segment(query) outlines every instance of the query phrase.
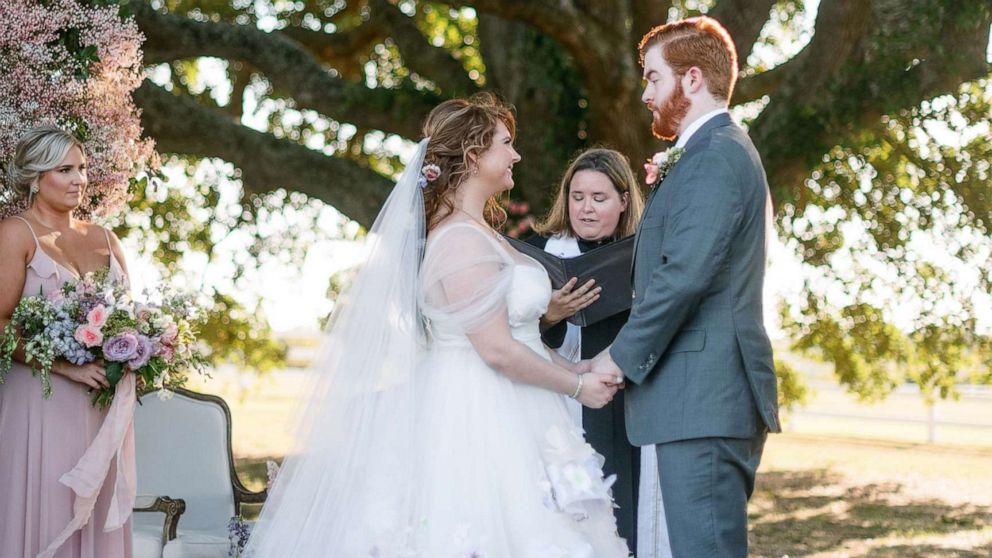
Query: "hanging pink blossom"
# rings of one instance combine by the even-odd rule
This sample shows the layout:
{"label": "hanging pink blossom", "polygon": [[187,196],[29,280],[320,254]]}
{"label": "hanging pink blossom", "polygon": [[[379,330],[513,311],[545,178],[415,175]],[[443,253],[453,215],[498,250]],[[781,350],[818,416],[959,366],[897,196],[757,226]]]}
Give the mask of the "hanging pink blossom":
{"label": "hanging pink blossom", "polygon": [[[129,180],[139,171],[158,166],[152,140],[141,137],[140,114],[130,96],[143,79],[140,47],[143,37],[132,19],[120,19],[116,7],[87,7],[74,0],[52,0],[44,5],[34,0],[6,0],[0,5],[0,87],[0,162],[5,164],[12,158],[17,142],[24,132],[39,124],[52,123],[71,131],[85,141],[90,169],[87,195],[76,215],[83,218],[111,214],[127,201]],[[13,201],[5,172],[0,174],[0,219],[22,209]]]}

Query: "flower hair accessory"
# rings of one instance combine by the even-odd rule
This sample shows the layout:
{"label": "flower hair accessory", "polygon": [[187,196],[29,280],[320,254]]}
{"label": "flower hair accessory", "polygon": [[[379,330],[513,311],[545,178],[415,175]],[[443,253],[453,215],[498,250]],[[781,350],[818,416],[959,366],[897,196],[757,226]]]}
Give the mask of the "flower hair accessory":
{"label": "flower hair accessory", "polygon": [[439,166],[435,164],[427,164],[422,167],[421,171],[421,175],[418,179],[418,185],[422,188],[426,188],[428,184],[435,181],[441,174],[441,170]]}

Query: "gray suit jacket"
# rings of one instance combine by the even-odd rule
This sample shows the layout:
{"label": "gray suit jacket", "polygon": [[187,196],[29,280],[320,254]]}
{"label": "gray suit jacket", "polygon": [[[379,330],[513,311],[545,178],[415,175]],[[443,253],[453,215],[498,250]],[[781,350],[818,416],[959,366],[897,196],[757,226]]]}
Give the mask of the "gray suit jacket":
{"label": "gray suit jacket", "polygon": [[767,430],[779,432],[777,385],[770,342],[763,325],[762,294],[765,264],[765,208],[768,186],[760,158],[747,134],[724,113],[706,122],[688,141],[682,156],[664,180],[649,196],[636,240],[633,279],[635,298],[628,323],[620,331],[609,352],[628,380],[626,399],[626,425],[631,443],[641,445],[707,437],[751,438]]}

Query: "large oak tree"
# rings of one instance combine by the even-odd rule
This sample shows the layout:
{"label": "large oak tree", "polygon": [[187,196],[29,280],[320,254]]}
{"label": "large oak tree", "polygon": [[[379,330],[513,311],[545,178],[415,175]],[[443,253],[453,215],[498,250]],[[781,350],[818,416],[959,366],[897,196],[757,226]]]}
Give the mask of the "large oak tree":
{"label": "large oak tree", "polygon": [[[397,161],[381,148],[381,139],[393,135],[416,141],[425,114],[442,99],[494,89],[515,105],[519,121],[518,147],[523,155],[513,195],[540,213],[569,157],[585,145],[606,144],[625,152],[635,164],[661,147],[649,134],[649,115],[640,101],[641,73],[635,45],[648,29],[671,18],[705,12],[723,22],[735,39],[743,72],[731,104],[740,107],[767,169],[781,235],[807,266],[801,296],[783,309],[783,323],[799,345],[833,362],[840,380],[863,396],[883,395],[905,379],[945,395],[964,377],[988,381],[992,351],[978,316],[992,281],[989,250],[992,203],[989,182],[989,40],[992,6],[981,0],[712,0],[483,0],[447,2],[363,0],[240,1],[236,0],[134,0],[127,5],[146,37],[145,63],[169,70],[166,80],[146,81],[136,94],[145,128],[162,152],[190,158],[219,158],[236,166],[247,205],[276,191],[296,192],[330,205],[362,224],[370,224],[388,192]],[[229,91],[224,96],[192,87],[197,58],[223,59]],[[246,126],[246,98],[269,100],[272,108],[265,126]],[[918,247],[919,238],[934,238],[951,263],[931,261]],[[778,41],[786,34],[812,35],[798,52],[781,51]],[[966,282],[957,281],[953,268],[979,268]],[[812,10],[816,14],[808,30],[801,23]]]}

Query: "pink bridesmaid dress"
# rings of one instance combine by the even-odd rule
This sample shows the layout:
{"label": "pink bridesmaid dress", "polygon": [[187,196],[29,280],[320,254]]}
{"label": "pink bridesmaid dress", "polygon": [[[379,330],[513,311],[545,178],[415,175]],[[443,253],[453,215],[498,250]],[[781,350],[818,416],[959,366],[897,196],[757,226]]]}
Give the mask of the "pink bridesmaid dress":
{"label": "pink bridesmaid dress", "polygon": [[[46,549],[73,518],[74,492],[59,481],[60,477],[74,468],[95,437],[108,412],[91,406],[88,387],[52,373],[53,394],[49,400],[42,397],[40,380],[33,376],[29,368],[15,361],[0,389],[0,558],[34,558]],[[131,558],[131,520],[121,528],[104,532],[116,480],[117,460],[109,468],[90,520],[59,547],[53,558]],[[35,236],[36,248],[33,259],[28,263],[22,297],[48,294],[76,275],[46,254]],[[110,275],[120,281],[126,278],[111,249],[109,260]],[[132,450],[120,454],[133,456]]]}

